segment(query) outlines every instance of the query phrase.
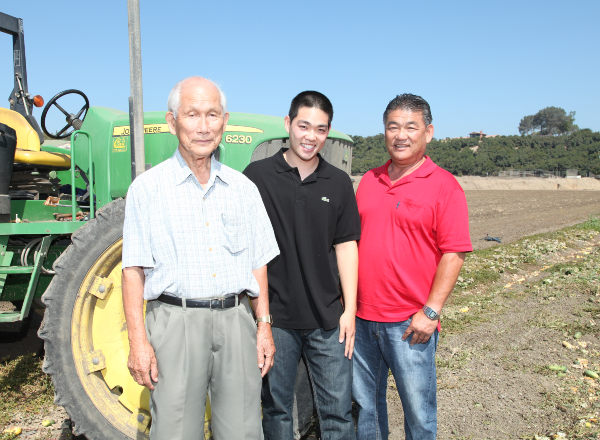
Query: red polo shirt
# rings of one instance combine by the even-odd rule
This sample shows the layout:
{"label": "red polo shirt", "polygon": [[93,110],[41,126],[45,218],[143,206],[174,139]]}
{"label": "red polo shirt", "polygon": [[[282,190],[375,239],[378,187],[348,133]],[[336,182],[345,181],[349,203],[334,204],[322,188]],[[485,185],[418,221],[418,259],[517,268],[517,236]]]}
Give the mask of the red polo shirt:
{"label": "red polo shirt", "polygon": [[383,166],[369,171],[362,177],[357,193],[357,197],[362,233],[359,245],[358,308],[357,316],[363,319],[382,322],[399,322],[407,319],[423,307],[428,298],[438,264],[443,253],[472,251],[468,220],[468,211],[465,194],[453,175],[437,166],[426,156],[425,162],[415,171],[392,185],[387,171],[391,160]]}

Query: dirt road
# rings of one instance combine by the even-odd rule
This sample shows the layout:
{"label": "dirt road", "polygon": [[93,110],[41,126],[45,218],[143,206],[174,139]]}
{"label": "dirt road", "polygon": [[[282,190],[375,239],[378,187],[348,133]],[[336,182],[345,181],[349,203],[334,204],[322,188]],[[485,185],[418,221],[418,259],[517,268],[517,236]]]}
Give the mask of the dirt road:
{"label": "dirt road", "polygon": [[539,191],[465,190],[469,207],[471,239],[475,249],[484,249],[495,243],[480,240],[488,234],[495,237],[500,236],[503,243],[510,243],[522,237],[555,230],[582,222],[588,219],[591,214],[600,215],[600,192],[594,191]]}

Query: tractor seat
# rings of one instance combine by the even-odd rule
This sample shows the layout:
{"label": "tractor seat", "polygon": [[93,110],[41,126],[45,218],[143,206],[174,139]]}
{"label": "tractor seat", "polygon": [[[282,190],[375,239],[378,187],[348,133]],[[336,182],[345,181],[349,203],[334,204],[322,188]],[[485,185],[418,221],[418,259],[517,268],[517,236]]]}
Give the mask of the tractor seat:
{"label": "tractor seat", "polygon": [[22,115],[12,110],[4,108],[0,108],[0,122],[12,128],[16,131],[17,139],[17,148],[15,155],[14,162],[19,163],[24,163],[36,165],[43,165],[57,167],[70,167],[71,160],[68,154],[45,152],[41,151],[40,139],[37,133]]}
{"label": "tractor seat", "polygon": [[33,151],[40,151],[40,140],[38,134],[31,126],[25,118],[20,114],[12,110],[4,108],[0,108],[0,122],[11,127],[16,131],[17,139],[17,148],[22,150]]}
{"label": "tractor seat", "polygon": [[69,168],[71,165],[71,160],[69,155],[61,153],[38,151],[26,151],[16,149],[15,154],[14,163],[23,163],[35,165],[41,165],[55,167],[64,167]]}

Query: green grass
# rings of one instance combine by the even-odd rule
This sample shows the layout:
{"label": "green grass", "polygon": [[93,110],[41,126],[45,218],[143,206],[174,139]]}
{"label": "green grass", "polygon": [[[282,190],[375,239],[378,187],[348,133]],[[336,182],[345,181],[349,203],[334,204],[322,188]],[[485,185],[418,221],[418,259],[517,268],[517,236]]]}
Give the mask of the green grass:
{"label": "green grass", "polygon": [[600,230],[600,219],[592,215],[586,222],[557,231],[526,237],[513,243],[496,245],[486,249],[478,250],[468,254],[460,274],[461,278],[457,284],[456,291],[466,290],[476,286],[486,286],[498,281],[503,273],[514,274],[530,269],[535,265],[546,261],[548,257],[559,252],[573,247],[594,237]]}
{"label": "green grass", "polygon": [[[600,295],[600,278],[595,254],[589,254],[578,260],[554,264],[544,270],[549,276],[541,281],[525,283],[523,292],[504,289],[499,282],[504,274],[521,274],[533,271],[547,264],[550,257],[563,250],[580,250],[582,242],[588,241],[600,232],[600,219],[592,215],[586,222],[557,231],[526,237],[514,243],[498,245],[468,254],[457,284],[444,309],[442,324],[444,330],[441,335],[442,340],[447,334],[461,333],[479,323],[487,321],[502,308],[501,299],[525,298],[529,294],[541,295],[545,299],[567,294],[574,289],[587,293]],[[589,327],[582,322],[546,322],[542,319],[531,325],[559,328],[572,333],[578,330],[589,331]],[[572,284],[571,289],[565,289],[565,282]]]}
{"label": "green grass", "polygon": [[[582,333],[584,335],[595,329],[589,326],[589,324],[583,320],[577,319],[567,323],[562,316],[557,316],[537,316],[527,323],[533,327],[553,329],[554,330],[558,330],[571,336],[578,332]],[[574,343],[576,342],[570,341]]]}
{"label": "green grass", "polygon": [[[467,256],[454,291],[455,297],[462,292],[469,292],[476,288],[481,289],[488,288],[496,283],[502,278],[502,274],[511,275],[534,271],[548,264],[552,257],[561,251],[580,250],[581,244],[593,238],[600,230],[600,219],[591,215],[586,222],[557,231],[526,237],[514,243],[497,245],[486,249],[474,251]],[[558,276],[567,277],[577,272],[585,271],[589,266],[585,266],[584,261],[573,261],[568,263],[552,264],[543,271],[551,273],[554,277]],[[589,289],[596,289],[600,295],[600,278],[589,272],[588,277],[577,276],[572,278],[581,283],[587,283]]]}
{"label": "green grass", "polygon": [[574,228],[589,231],[589,230],[593,231],[600,232],[600,219],[599,217],[594,215],[590,215],[589,219],[585,222],[574,226]]}
{"label": "green grass", "polygon": [[472,286],[485,285],[493,283],[499,280],[501,276],[499,272],[491,270],[482,269],[472,274]]}
{"label": "green grass", "polygon": [[480,293],[462,293],[452,296],[447,305],[445,306],[441,322],[442,330],[440,337],[442,339],[449,335],[461,333],[476,325],[489,320],[491,316],[496,314],[504,307],[495,300],[497,294],[493,292],[487,292],[485,295]]}

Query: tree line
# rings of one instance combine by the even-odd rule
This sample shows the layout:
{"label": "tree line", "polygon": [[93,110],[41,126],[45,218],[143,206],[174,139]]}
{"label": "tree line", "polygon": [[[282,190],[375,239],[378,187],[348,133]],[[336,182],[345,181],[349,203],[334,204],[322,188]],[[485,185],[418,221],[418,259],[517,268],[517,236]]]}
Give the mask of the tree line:
{"label": "tree line", "polygon": [[[426,153],[438,165],[455,175],[492,175],[507,169],[561,171],[577,168],[582,175],[589,173],[600,174],[600,132],[593,132],[589,129],[582,129],[568,134],[553,136],[526,135],[500,136],[489,138],[469,138],[434,140],[428,144]],[[352,167],[352,174],[361,174],[373,168],[383,165],[389,158],[385,145],[383,133],[372,136],[351,136],[354,141]]]}

